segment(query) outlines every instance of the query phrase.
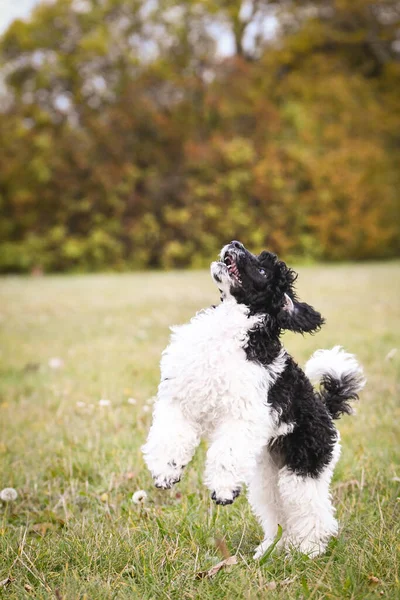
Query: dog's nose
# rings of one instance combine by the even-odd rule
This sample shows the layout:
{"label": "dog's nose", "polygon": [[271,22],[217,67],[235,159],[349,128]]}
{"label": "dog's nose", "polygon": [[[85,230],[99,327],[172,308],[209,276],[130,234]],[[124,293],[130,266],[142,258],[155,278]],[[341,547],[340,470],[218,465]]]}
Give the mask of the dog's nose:
{"label": "dog's nose", "polygon": [[235,240],[231,241],[231,245],[235,248],[241,250],[243,249],[243,245],[238,241]]}

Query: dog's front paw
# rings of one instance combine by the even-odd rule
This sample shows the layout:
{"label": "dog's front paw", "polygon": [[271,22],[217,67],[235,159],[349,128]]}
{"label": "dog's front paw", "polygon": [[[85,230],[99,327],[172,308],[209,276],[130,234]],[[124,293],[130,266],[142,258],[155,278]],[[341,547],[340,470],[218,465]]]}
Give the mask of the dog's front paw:
{"label": "dog's front paw", "polygon": [[214,500],[217,505],[225,505],[232,504],[236,498],[240,495],[240,490],[241,492],[240,486],[236,488],[232,489],[225,488],[213,491],[211,495],[211,499]]}
{"label": "dog's front paw", "polygon": [[177,465],[175,461],[170,461],[165,469],[163,473],[153,475],[154,483],[157,488],[164,489],[169,489],[175,484],[179,482],[181,478],[181,476],[184,466]]}
{"label": "dog's front paw", "polygon": [[159,475],[159,476],[154,477],[154,481],[155,487],[162,489],[170,489],[172,486],[180,481],[180,476],[171,478],[163,475]]}

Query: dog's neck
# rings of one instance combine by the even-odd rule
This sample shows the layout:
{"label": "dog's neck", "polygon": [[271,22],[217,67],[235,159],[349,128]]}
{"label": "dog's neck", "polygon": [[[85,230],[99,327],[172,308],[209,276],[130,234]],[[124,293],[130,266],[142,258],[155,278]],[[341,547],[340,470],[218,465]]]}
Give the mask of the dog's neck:
{"label": "dog's neck", "polygon": [[271,328],[270,319],[268,315],[265,315],[258,325],[250,330],[248,336],[248,342],[245,348],[247,359],[256,361],[266,366],[273,362],[282,350],[282,345],[279,338],[280,330],[277,328]]}
{"label": "dog's neck", "polygon": [[[283,347],[280,341],[281,330],[278,326],[273,324],[273,321],[268,314],[253,313],[250,308],[243,304],[237,302],[233,296],[229,295],[220,301],[226,308],[231,307],[236,307],[240,313],[247,314],[248,318],[253,322],[249,324],[248,339],[244,349],[249,360],[255,361],[267,366],[276,359]],[[254,317],[258,318],[254,322]]]}

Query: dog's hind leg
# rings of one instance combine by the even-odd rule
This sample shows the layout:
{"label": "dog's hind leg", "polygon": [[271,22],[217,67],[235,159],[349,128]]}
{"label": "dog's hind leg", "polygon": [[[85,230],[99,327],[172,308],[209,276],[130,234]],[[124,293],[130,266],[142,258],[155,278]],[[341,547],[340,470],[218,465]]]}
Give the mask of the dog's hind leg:
{"label": "dog's hind leg", "polygon": [[293,547],[299,551],[311,557],[315,557],[325,551],[330,537],[336,536],[338,529],[338,524],[334,515],[335,510],[332,504],[329,487],[334,468],[339,455],[339,444],[338,441],[330,464],[316,477],[300,475],[285,466],[279,471],[278,484],[282,506],[285,513],[286,526],[284,530],[284,542],[287,549]]}
{"label": "dog's hind leg", "polygon": [[254,559],[259,559],[273,542],[278,530],[278,524],[285,528],[284,517],[281,507],[281,502],[278,487],[278,476],[279,468],[275,463],[267,448],[265,448],[259,458],[253,474],[248,483],[248,496],[249,502],[254,513],[258,519],[263,529],[264,534],[264,538],[261,544],[255,549]]}

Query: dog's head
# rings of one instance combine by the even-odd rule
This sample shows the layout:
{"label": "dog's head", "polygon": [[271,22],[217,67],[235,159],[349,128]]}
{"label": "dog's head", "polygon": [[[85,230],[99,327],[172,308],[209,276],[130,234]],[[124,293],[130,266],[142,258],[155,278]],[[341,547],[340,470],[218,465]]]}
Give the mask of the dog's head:
{"label": "dog's head", "polygon": [[294,283],[298,275],[274,254],[266,251],[261,252],[258,256],[251,253],[238,241],[233,241],[221,250],[220,261],[211,263],[211,271],[212,277],[221,292],[223,300],[232,297],[239,303],[247,305],[252,314],[264,314],[268,315],[272,323],[280,329],[286,329],[298,332],[312,332],[318,330],[324,322],[322,316],[309,305],[298,301],[294,289]]}

